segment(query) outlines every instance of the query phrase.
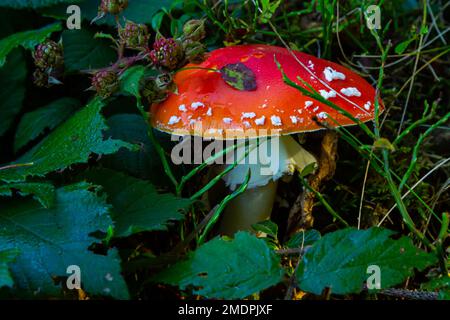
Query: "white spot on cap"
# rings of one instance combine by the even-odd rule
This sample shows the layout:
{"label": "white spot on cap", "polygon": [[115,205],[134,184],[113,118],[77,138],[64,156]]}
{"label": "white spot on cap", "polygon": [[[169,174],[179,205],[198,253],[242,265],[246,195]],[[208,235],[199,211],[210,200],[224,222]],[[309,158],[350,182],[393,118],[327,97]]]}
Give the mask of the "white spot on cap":
{"label": "white spot on cap", "polygon": [[329,92],[325,90],[319,90],[319,91],[323,98],[327,99],[336,97],[336,92],[334,90],[330,90]]}
{"label": "white spot on cap", "polygon": [[344,80],[346,78],[344,74],[335,70],[330,67],[326,67],[323,72],[325,76],[326,80],[330,82],[337,79]]}
{"label": "white spot on cap", "polygon": [[264,125],[265,121],[265,116],[262,116],[262,117],[255,119],[255,124],[258,125]]}
{"label": "white spot on cap", "polygon": [[243,121],[243,124],[246,125],[244,126],[248,128],[252,126],[251,125],[250,122],[246,121]]}
{"label": "white spot on cap", "polygon": [[360,97],[361,95],[361,93],[357,88],[353,87],[349,87],[347,88],[343,88],[339,91],[343,94],[349,97],[354,96]]}
{"label": "white spot on cap", "polygon": [[200,107],[204,107],[204,104],[201,102],[194,102],[191,104],[191,108],[194,110],[195,110]]}
{"label": "white spot on cap", "polygon": [[298,122],[298,118],[295,116],[290,116],[291,121],[293,124],[297,124]]}
{"label": "white spot on cap", "polygon": [[317,118],[320,119],[326,119],[328,116],[329,115],[325,112],[319,112],[321,113],[317,114]]}
{"label": "white spot on cap", "polygon": [[365,108],[368,112],[369,111],[371,106],[371,102],[369,101],[367,101],[364,105],[364,110]]}
{"label": "white spot on cap", "polygon": [[169,120],[168,124],[171,125],[178,123],[181,119],[181,117],[173,116],[171,116]]}
{"label": "white spot on cap", "polygon": [[313,112],[317,112],[319,109],[319,108],[317,105],[313,110]]}
{"label": "white spot on cap", "polygon": [[210,108],[212,107],[208,108],[206,115],[208,116],[212,116],[212,108]]}
{"label": "white spot on cap", "polygon": [[195,119],[191,119],[189,123],[189,125],[193,125],[197,122],[196,121]]}
{"label": "white spot on cap", "polygon": [[223,118],[223,122],[227,124],[230,124],[232,121],[232,119],[230,118]]}
{"label": "white spot on cap", "polygon": [[311,106],[312,104],[313,106],[313,101],[305,101],[305,107],[307,108]]}
{"label": "white spot on cap", "polygon": [[242,115],[242,117],[240,118],[245,119],[251,119],[257,116],[256,115],[254,112],[243,112]]}
{"label": "white spot on cap", "polygon": [[314,69],[314,65],[310,59],[308,62],[308,66],[310,69]]}
{"label": "white spot on cap", "polygon": [[270,117],[272,125],[277,126],[281,126],[282,124],[280,117],[278,116],[273,115],[272,117],[271,115],[271,119]]}
{"label": "white spot on cap", "polygon": [[186,112],[187,110],[185,104],[180,104],[182,105],[179,105],[178,109],[183,112]]}

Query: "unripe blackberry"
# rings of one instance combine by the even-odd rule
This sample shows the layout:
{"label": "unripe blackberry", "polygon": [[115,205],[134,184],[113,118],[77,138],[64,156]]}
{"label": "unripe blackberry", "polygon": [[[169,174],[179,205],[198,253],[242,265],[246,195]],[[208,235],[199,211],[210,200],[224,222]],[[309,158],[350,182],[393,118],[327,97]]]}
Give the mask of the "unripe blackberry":
{"label": "unripe blackberry", "polygon": [[51,40],[47,40],[47,41],[37,46],[33,54],[34,62],[37,67],[45,70],[50,68],[55,69],[60,69],[63,65],[63,52],[62,45]]}
{"label": "unripe blackberry", "polygon": [[144,24],[138,24],[131,21],[127,21],[124,27],[119,29],[119,36],[122,43],[128,48],[134,49],[146,47],[149,39],[148,30],[147,26]]}
{"label": "unripe blackberry", "polygon": [[206,47],[201,43],[197,41],[185,40],[183,43],[183,47],[185,56],[189,62],[197,64],[201,63],[204,59],[204,56],[206,51]]}
{"label": "unripe blackberry", "polygon": [[160,38],[155,41],[153,45],[153,49],[149,55],[153,63],[157,66],[161,66],[171,70],[175,69],[182,59],[183,55],[182,45],[178,42],[172,38]]}
{"label": "unripe blackberry", "polygon": [[99,96],[103,98],[108,98],[119,89],[119,79],[117,73],[113,71],[109,70],[101,70],[93,75],[91,82],[92,86],[96,91]]}
{"label": "unripe blackberry", "polygon": [[189,20],[184,24],[183,29],[183,33],[187,40],[188,39],[189,39],[193,41],[199,41],[203,39],[206,35],[204,23],[204,20]]}
{"label": "unripe blackberry", "polygon": [[128,7],[128,0],[102,0],[100,5],[99,10],[100,11],[106,14],[109,13],[115,15],[119,14],[121,12]]}
{"label": "unripe blackberry", "polygon": [[33,76],[33,82],[36,86],[41,87],[49,88],[51,85],[49,82],[49,77],[48,73],[43,70],[39,68],[38,68],[34,71]]}

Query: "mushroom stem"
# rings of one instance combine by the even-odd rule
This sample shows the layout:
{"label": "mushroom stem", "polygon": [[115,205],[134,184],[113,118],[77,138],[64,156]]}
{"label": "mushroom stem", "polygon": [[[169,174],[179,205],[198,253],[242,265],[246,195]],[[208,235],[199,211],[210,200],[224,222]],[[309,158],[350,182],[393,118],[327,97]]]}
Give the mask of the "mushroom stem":
{"label": "mushroom stem", "polygon": [[236,232],[240,230],[251,230],[253,224],[269,219],[271,214],[275,199],[278,182],[272,180],[266,185],[247,190],[247,191],[237,197],[228,204],[223,215],[219,230],[220,234],[231,236]]}
{"label": "mushroom stem", "polygon": [[224,212],[219,230],[223,234],[232,235],[239,230],[251,230],[251,226],[256,223],[267,219],[270,217],[275,199],[277,186],[277,180],[286,174],[292,175],[296,170],[301,171],[307,166],[311,164],[316,163],[316,159],[290,136],[283,136],[279,138],[273,137],[279,143],[268,145],[268,140],[262,143],[250,152],[247,159],[257,159],[257,163],[253,164],[249,164],[244,161],[239,163],[234,170],[224,176],[225,183],[233,190],[238,185],[242,184],[244,178],[250,169],[251,175],[247,190],[230,202]]}

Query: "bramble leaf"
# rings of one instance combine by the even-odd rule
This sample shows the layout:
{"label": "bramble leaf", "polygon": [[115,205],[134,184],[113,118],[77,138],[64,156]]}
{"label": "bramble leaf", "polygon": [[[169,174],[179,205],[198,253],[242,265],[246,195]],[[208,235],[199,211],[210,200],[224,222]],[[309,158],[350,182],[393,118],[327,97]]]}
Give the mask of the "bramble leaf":
{"label": "bramble leaf", "polygon": [[61,285],[54,282],[54,277],[67,277],[67,267],[75,265],[81,269],[81,283],[83,288],[88,294],[107,295],[120,299],[128,299],[128,292],[125,282],[120,273],[120,260],[116,249],[110,250],[107,255],[94,254],[88,248],[96,239],[91,234],[96,231],[105,231],[113,223],[108,214],[109,207],[103,198],[90,191],[93,187],[85,182],[57,189],[55,206],[49,209],[45,209],[31,199],[19,202],[12,200],[0,202],[0,250],[9,250],[13,248],[20,248],[20,253],[10,267],[15,283],[15,289],[20,296],[27,297],[33,295],[38,297],[61,296]]}
{"label": "bramble leaf", "polygon": [[158,193],[153,185],[149,182],[128,176],[124,174],[107,169],[102,169],[98,170],[93,170],[83,175],[89,182],[102,186],[107,195],[107,200],[113,207],[111,215],[114,221],[114,235],[118,237],[125,237],[138,232],[147,231],[167,230],[167,225],[172,221],[181,220],[185,217],[180,211],[187,208],[193,201],[187,199],[179,198],[167,193]]}
{"label": "bramble leaf", "polygon": [[61,98],[45,106],[25,114],[20,121],[16,133],[14,147],[16,152],[29,142],[35,139],[43,133],[47,129],[53,129],[65,120],[80,106],[80,102],[78,100],[71,98]]}
{"label": "bramble leaf", "polygon": [[85,107],[56,129],[39,144],[23,156],[16,161],[19,163],[31,163],[31,166],[23,166],[0,171],[0,180],[9,181],[21,181],[30,176],[44,176],[48,173],[54,171],[64,169],[73,164],[80,163],[84,163],[88,161],[90,154],[94,153],[100,155],[113,153],[124,147],[131,149],[136,147],[119,140],[110,139],[104,140],[102,132],[107,128],[105,121],[100,112],[105,105],[99,98],[95,98]]}
{"label": "bramble leaf", "polygon": [[155,281],[180,286],[183,290],[189,286],[194,286],[194,293],[209,298],[241,299],[272,286],[281,281],[284,272],[280,265],[280,258],[268,246],[265,241],[245,232],[237,232],[233,240],[227,240],[223,238],[216,238],[199,247],[196,251],[190,253],[189,257],[186,261],[180,262],[157,275],[153,280]]}
{"label": "bramble leaf", "polygon": [[55,196],[55,187],[51,183],[45,182],[21,182],[17,183],[13,183],[2,185],[0,185],[0,196],[13,196],[13,190],[17,190],[21,196],[33,195],[33,198],[40,202],[43,207],[48,208],[52,206],[54,202]]}
{"label": "bramble leaf", "polygon": [[359,293],[363,288],[363,283],[369,278],[368,267],[374,265],[379,267],[381,272],[381,288],[389,288],[400,283],[413,274],[414,268],[422,270],[436,262],[436,257],[417,248],[413,244],[411,239],[405,236],[397,240],[389,238],[395,233],[387,229],[377,228],[372,228],[365,230],[359,230],[351,228],[347,228],[327,234],[315,243],[305,254],[297,272],[297,279],[301,290],[316,294],[320,294],[325,288],[330,288],[332,293],[339,294]]}

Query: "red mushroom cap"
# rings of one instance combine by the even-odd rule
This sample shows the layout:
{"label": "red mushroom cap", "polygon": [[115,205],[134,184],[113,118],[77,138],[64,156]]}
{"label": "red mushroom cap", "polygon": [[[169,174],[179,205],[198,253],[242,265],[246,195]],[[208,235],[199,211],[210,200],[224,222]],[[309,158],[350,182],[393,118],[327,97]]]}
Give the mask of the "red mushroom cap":
{"label": "red mushroom cap", "polygon": [[[308,83],[324,97],[363,122],[374,119],[374,110],[375,90],[365,79],[341,65],[300,52],[293,51],[303,67],[287,49],[268,45],[242,45],[222,48],[210,52],[204,62],[198,65],[189,64],[185,68],[194,68],[180,71],[175,75],[174,80],[177,87],[177,93],[170,93],[166,100],[151,107],[152,125],[159,130],[172,133],[181,130],[191,135],[199,135],[204,137],[227,138],[221,136],[225,130],[240,131],[267,129],[269,133],[264,135],[288,134],[318,130],[324,128],[313,121],[314,116],[320,121],[325,121],[329,117],[334,118],[340,126],[355,125],[354,121],[330,107],[303,94],[283,81],[282,75],[275,62],[275,56],[288,78],[305,88],[297,76]],[[224,81],[220,72],[200,68],[221,70],[225,65],[242,63],[255,74],[256,82],[256,90],[242,91],[234,88]],[[328,126],[337,126],[333,121],[327,121]],[[380,113],[385,109],[380,100]],[[196,130],[198,123],[201,123],[201,131]]]}

